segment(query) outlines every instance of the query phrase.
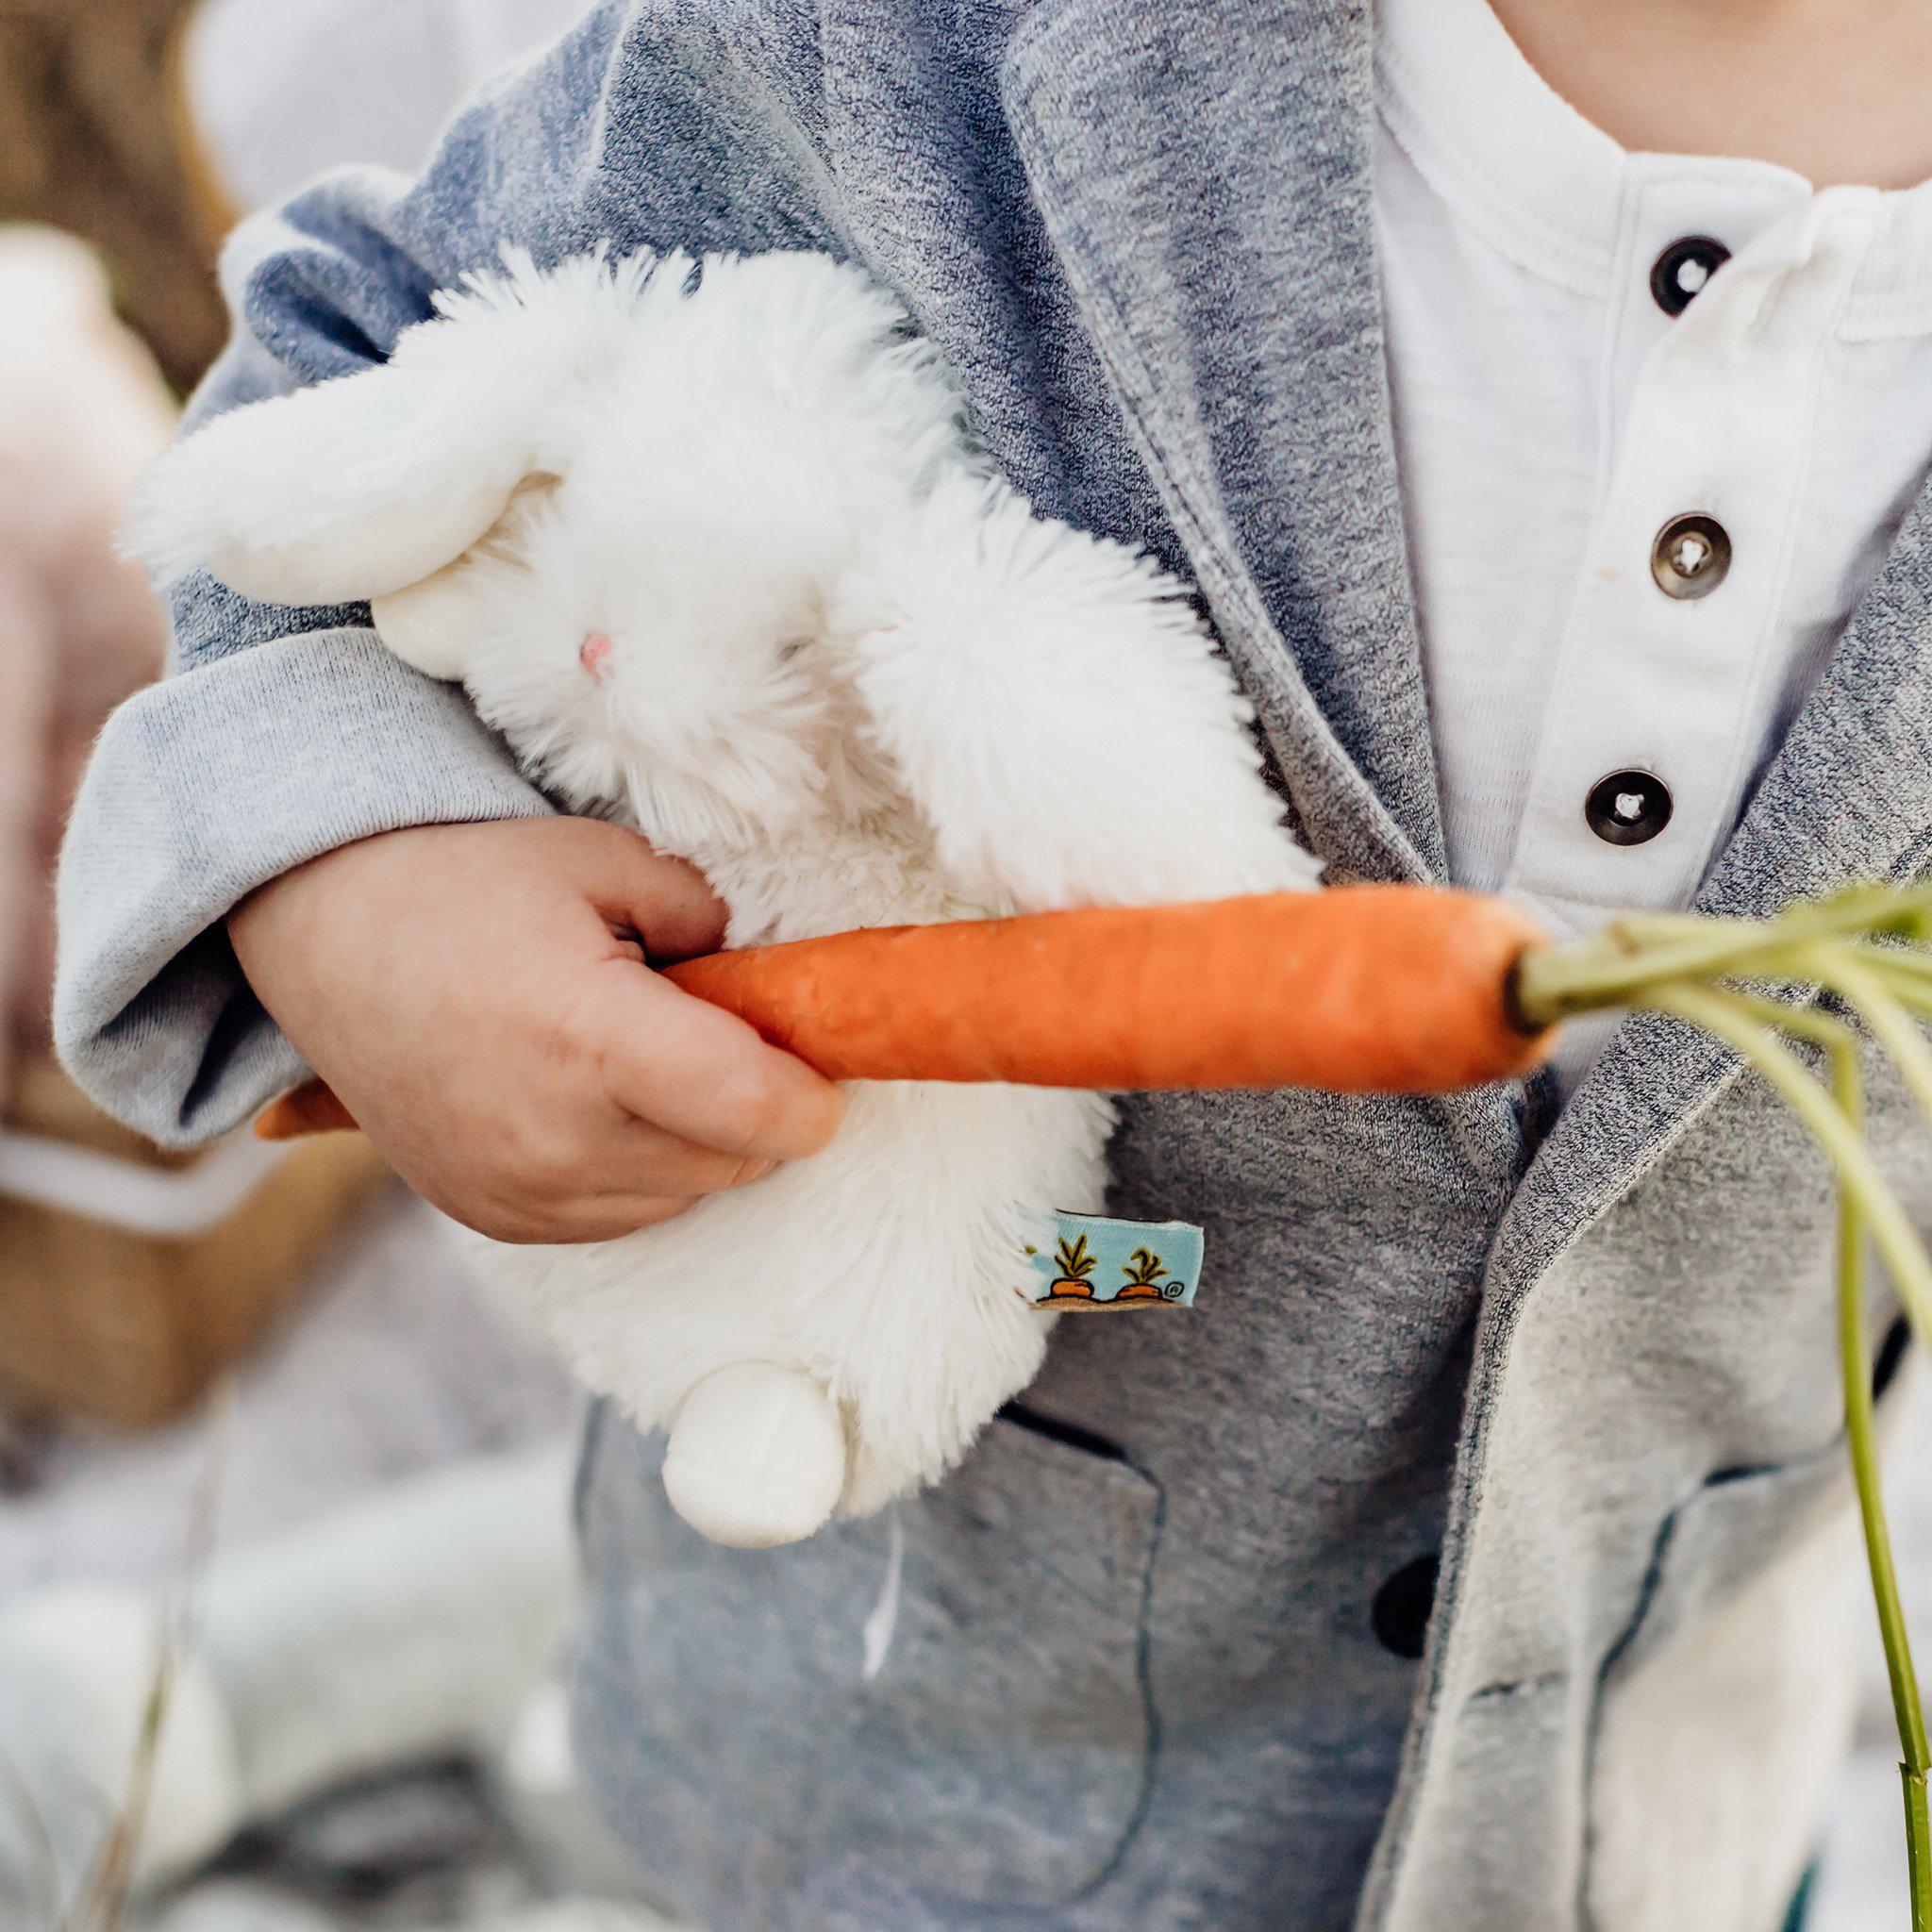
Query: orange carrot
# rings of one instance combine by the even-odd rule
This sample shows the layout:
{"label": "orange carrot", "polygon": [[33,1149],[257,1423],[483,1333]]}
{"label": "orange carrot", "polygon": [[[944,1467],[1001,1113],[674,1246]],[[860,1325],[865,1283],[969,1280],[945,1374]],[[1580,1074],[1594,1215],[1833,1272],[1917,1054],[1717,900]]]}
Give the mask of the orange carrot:
{"label": "orange carrot", "polygon": [[858,932],[697,959],[667,969],[679,987],[737,1014],[832,1078],[989,1081],[1117,1090],[1297,1086],[1355,1092],[1442,1091],[1506,1077],[1537,1062],[1547,1046],[1514,1023],[1507,991],[1514,963],[1543,937],[1525,914],[1505,902],[1469,894],[1406,888],[1359,887],[1150,908],[1091,908],[1010,919]]}
{"label": "orange carrot", "polygon": [[[1343,1092],[1444,1091],[1518,1074],[1541,1060],[1550,1040],[1517,1024],[1509,995],[1515,965],[1545,940],[1531,919],[1508,903],[1476,894],[1405,887],[1364,886],[1150,908],[1087,908],[1008,919],[870,930],[702,958],[665,969],[681,989],[731,1011],[832,1078],[985,1081],[1114,1090],[1307,1087]],[[302,1090],[264,1114],[258,1130],[275,1139],[348,1124],[348,1115],[325,1091]]]}
{"label": "orange carrot", "polygon": [[255,1123],[255,1134],[264,1141],[282,1141],[336,1131],[354,1131],[358,1127],[356,1120],[329,1088],[319,1080],[311,1080],[271,1102]]}

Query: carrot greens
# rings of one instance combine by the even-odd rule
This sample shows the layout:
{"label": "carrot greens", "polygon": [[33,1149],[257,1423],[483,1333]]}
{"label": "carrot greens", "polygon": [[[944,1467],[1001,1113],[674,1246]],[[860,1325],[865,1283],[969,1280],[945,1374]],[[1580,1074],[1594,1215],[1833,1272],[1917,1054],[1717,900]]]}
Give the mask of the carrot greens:
{"label": "carrot greens", "polygon": [[[1932,1347],[1932,1260],[1865,1141],[1861,1031],[1890,1057],[1920,1108],[1932,1118],[1932,1051],[1919,1023],[1932,1020],[1932,956],[1918,949],[1932,941],[1932,890],[1860,887],[1757,924],[1676,916],[1626,918],[1585,944],[1527,954],[1518,966],[1514,993],[1524,1024],[1537,1030],[1581,1013],[1626,1005],[1672,1015],[1724,1041],[1771,1085],[1807,1125],[1836,1171],[1840,1196],[1837,1275],[1838,1325],[1846,1438],[1900,1744],[1912,1932],[1932,1932],[1932,1757],[1885,1512],[1867,1324],[1869,1250],[1875,1246],[1918,1341]],[[1824,1060],[1827,1078],[1816,1075],[1786,1041],[1811,1047]]]}

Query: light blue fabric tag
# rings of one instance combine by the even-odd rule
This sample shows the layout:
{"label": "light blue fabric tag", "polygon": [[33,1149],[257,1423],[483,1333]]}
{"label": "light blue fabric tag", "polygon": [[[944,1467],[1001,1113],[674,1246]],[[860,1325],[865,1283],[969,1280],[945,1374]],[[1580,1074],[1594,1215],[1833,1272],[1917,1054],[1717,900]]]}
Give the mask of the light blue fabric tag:
{"label": "light blue fabric tag", "polygon": [[1041,1278],[1039,1291],[1030,1297],[1038,1307],[1058,1309],[1121,1309],[1150,1307],[1192,1307],[1198,1289],[1205,1250],[1205,1237],[1201,1227],[1181,1222],[1151,1223],[1061,1212],[1057,1215],[1058,1240],[1052,1254],[1029,1249],[1030,1263]]}

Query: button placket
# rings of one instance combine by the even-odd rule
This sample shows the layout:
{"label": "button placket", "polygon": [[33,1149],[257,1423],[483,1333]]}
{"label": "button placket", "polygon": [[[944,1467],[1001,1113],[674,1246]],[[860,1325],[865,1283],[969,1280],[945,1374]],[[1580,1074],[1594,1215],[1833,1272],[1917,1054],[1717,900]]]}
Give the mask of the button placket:
{"label": "button placket", "polygon": [[1740,255],[1674,322],[1650,316],[1657,337],[1630,396],[1615,473],[1566,633],[1561,663],[1508,887],[1531,899],[1664,910],[1689,902],[1731,819],[1740,760],[1751,737],[1754,694],[1777,630],[1785,542],[1804,483],[1808,399],[1820,354],[1872,231],[1854,217],[1840,225],[1794,220]]}
{"label": "button placket", "polygon": [[[1728,260],[1757,256],[1765,238],[1797,221],[1809,197],[1799,178],[1776,179],[1721,161],[1688,174],[1680,158],[1636,156],[1626,161],[1626,203],[1613,278],[1620,303],[1608,375],[1606,429],[1615,446],[1627,446],[1627,429],[1651,358],[1660,343],[1684,330],[1699,305],[1695,299],[1674,317],[1658,304],[1651,283],[1658,262],[1674,244],[1693,237],[1720,238],[1733,252]],[[1698,506],[1689,495],[1660,507],[1661,515]]]}

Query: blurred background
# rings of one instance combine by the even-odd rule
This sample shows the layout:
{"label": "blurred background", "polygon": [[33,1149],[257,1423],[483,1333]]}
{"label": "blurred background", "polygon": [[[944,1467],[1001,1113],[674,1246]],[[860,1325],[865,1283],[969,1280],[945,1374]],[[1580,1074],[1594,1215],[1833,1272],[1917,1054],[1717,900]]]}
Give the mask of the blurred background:
{"label": "blurred background", "polygon": [[292,1932],[458,1926],[488,1932],[654,1932],[665,1924],[591,1814],[572,1773],[562,1695],[576,1573],[569,1510],[576,1401],[538,1342],[475,1291],[448,1233],[351,1137],[279,1154],[244,1136],[197,1158],[162,1158],[98,1115],[62,1077],[48,1051],[52,863],[72,790],[107,711],[161,669],[164,627],[144,583],[113,551],[122,501],[225,335],[214,257],[232,221],[325,169],[357,161],[416,168],[451,107],[491,71],[555,38],[587,0],[0,0],[0,1924],[9,1932]]}
{"label": "blurred background", "polygon": [[[244,1137],[196,1158],[161,1158],[94,1113],[47,1052],[51,864],[73,786],[107,710],[160,670],[160,614],[112,546],[123,498],[225,335],[213,262],[233,220],[340,164],[419,165],[452,106],[491,73],[548,42],[586,0],[0,0],[0,1926],[24,1932],[284,1932],[455,1927],[479,1932],[660,1932],[666,1925],[591,1813],[573,1774],[561,1697],[575,1581],[568,1502],[575,1400],[536,1340],[477,1295],[446,1232],[349,1137],[274,1152]],[[1874,1636],[1859,1752],[1817,1882],[1811,1932],[1896,1932],[1906,1922],[1896,1775]],[[1901,1460],[1895,1517],[1924,1650],[1932,1650],[1932,1460],[1920,1441]]]}

